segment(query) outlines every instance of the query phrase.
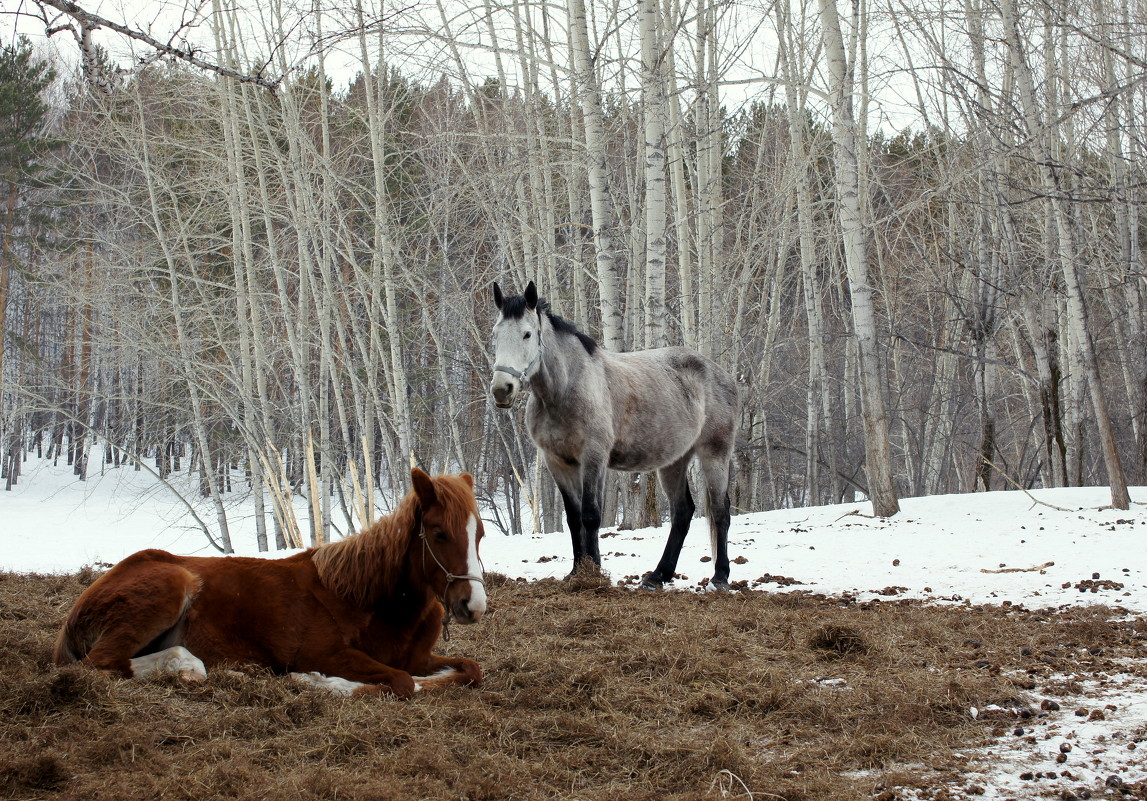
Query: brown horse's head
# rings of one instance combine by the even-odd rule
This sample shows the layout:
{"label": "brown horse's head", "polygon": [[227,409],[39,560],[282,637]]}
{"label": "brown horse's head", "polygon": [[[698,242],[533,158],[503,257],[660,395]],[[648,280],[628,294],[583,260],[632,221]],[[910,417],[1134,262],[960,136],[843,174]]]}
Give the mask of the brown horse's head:
{"label": "brown horse's head", "polygon": [[461,623],[476,623],[486,611],[486,597],[483,570],[479,555],[479,543],[484,533],[473,492],[473,477],[468,473],[432,478],[417,468],[412,468],[411,477],[421,516],[421,547],[428,580],[445,587],[441,596],[448,615]]}

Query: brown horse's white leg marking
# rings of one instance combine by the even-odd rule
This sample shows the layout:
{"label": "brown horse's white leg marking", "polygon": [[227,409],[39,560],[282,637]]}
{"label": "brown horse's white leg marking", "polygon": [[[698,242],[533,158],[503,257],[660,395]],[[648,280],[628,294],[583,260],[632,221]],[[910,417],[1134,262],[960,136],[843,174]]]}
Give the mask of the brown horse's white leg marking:
{"label": "brown horse's white leg marking", "polygon": [[414,676],[416,691],[437,687],[446,686],[456,683],[456,676],[460,675],[460,672],[450,667],[445,667],[433,674],[428,676]]}
{"label": "brown horse's white leg marking", "polygon": [[[353,681],[335,676],[327,676],[318,672],[312,672],[302,673],[296,672],[288,675],[291,679],[304,685],[327,692],[337,696],[351,696],[363,688],[376,688],[377,686]],[[454,677],[459,673],[455,669],[447,667],[430,676],[414,677],[415,687],[416,692],[433,687],[444,686],[455,683]]]}
{"label": "brown horse's white leg marking", "polygon": [[140,678],[167,672],[177,673],[179,678],[189,683],[202,683],[206,681],[207,675],[204,663],[182,646],[175,646],[170,648],[130,660],[132,670],[135,677]]}
{"label": "brown horse's white leg marking", "polygon": [[327,676],[318,672],[293,672],[288,675],[293,680],[301,684],[328,692],[337,696],[348,696],[353,695],[355,691],[368,685],[335,676]]}

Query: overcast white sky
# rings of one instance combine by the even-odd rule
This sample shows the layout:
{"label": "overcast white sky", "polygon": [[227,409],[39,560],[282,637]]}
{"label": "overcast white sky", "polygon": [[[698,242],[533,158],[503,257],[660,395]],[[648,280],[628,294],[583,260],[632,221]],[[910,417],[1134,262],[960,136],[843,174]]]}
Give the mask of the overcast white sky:
{"label": "overcast white sky", "polygon": [[[727,49],[726,62],[730,84],[722,89],[722,101],[731,113],[753,99],[767,98],[772,88],[769,79],[775,70],[776,48],[771,26],[760,3],[729,3],[724,13],[722,46]],[[146,32],[164,42],[185,22],[193,23],[182,32],[208,54],[214,49],[212,35],[195,3],[187,5],[179,0],[90,0],[80,3],[86,10]],[[401,16],[394,19],[391,51],[388,56],[406,74],[433,80],[454,70],[442,45],[433,38],[442,30],[436,4],[429,3],[403,4]],[[64,65],[77,63],[77,47],[67,30],[46,38],[44,24],[20,12],[39,13],[32,0],[0,0],[0,36],[10,43],[18,32],[29,36],[43,52]],[[904,86],[904,79],[889,83],[881,74],[896,65],[876,43],[889,38],[875,35],[876,23],[871,21],[868,49],[873,71],[872,82],[882,100],[872,108],[871,127],[891,132],[910,124],[917,116],[907,108],[895,86]],[[469,67],[476,83],[496,74],[493,58],[480,47],[488,41],[484,22],[474,5],[458,6],[458,15],[451,20],[456,36],[469,38],[473,45]],[[147,51],[145,47],[112,31],[99,30],[95,37],[121,65],[128,66]],[[357,45],[352,42],[329,53],[327,67],[338,85],[352,80],[357,68]],[[310,16],[300,10],[291,17],[299,29],[294,52],[287,56],[288,64],[303,61],[314,31]],[[640,50],[637,42],[619,35],[609,37],[609,45],[636,59]],[[250,36],[251,58],[266,52],[265,36]],[[512,46],[514,38],[507,15],[499,23],[504,46]],[[266,13],[266,6],[254,2],[247,7],[253,25],[259,25],[258,15]],[[517,59],[505,56],[502,63],[513,80]],[[636,86],[636,63],[629,63],[628,84]],[[678,69],[691,69],[690,56],[680,54]],[[800,24],[815,31],[815,22],[804,13]],[[328,19],[324,24],[327,34],[338,26]],[[556,26],[550,30],[555,38],[565,33]],[[797,7],[802,0],[790,0]],[[636,26],[629,25],[631,36]]]}

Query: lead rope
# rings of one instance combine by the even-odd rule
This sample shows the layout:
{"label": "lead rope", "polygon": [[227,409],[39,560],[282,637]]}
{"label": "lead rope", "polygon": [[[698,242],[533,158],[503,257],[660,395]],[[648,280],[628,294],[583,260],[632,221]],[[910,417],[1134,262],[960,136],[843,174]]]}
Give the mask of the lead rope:
{"label": "lead rope", "polygon": [[[471,574],[452,574],[442,563],[432,549],[426,536],[424,525],[421,525],[419,536],[424,545],[423,556],[423,567],[425,571],[425,561],[426,553],[429,552],[432,559],[443,572],[448,580],[439,600],[444,610],[444,617],[442,621],[442,636],[444,641],[450,641],[449,626],[453,618],[453,614],[446,602],[446,595],[451,583],[457,580],[466,580],[477,581],[485,589],[484,577]],[[481,560],[479,556],[480,565]]]}

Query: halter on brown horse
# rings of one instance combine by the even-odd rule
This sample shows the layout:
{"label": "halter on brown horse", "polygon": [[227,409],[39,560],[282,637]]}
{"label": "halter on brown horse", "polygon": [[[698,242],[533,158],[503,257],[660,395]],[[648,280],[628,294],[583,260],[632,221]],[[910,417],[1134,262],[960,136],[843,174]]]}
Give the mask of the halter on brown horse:
{"label": "halter on brown horse", "polygon": [[131,677],[174,668],[192,682],[206,679],[205,668],[225,664],[256,664],[346,692],[376,692],[386,688],[403,698],[428,685],[480,685],[482,672],[473,659],[440,657],[431,652],[449,618],[465,624],[478,621],[486,610],[486,595],[478,548],[483,532],[469,474],[431,478],[416,467],[412,472],[413,489],[393,512],[352,537],[279,560],[235,557],[182,557],[158,550],[145,550],[127,557],[90,586],[77,601],[58,636],[53,656],[56,664],[82,662]]}

